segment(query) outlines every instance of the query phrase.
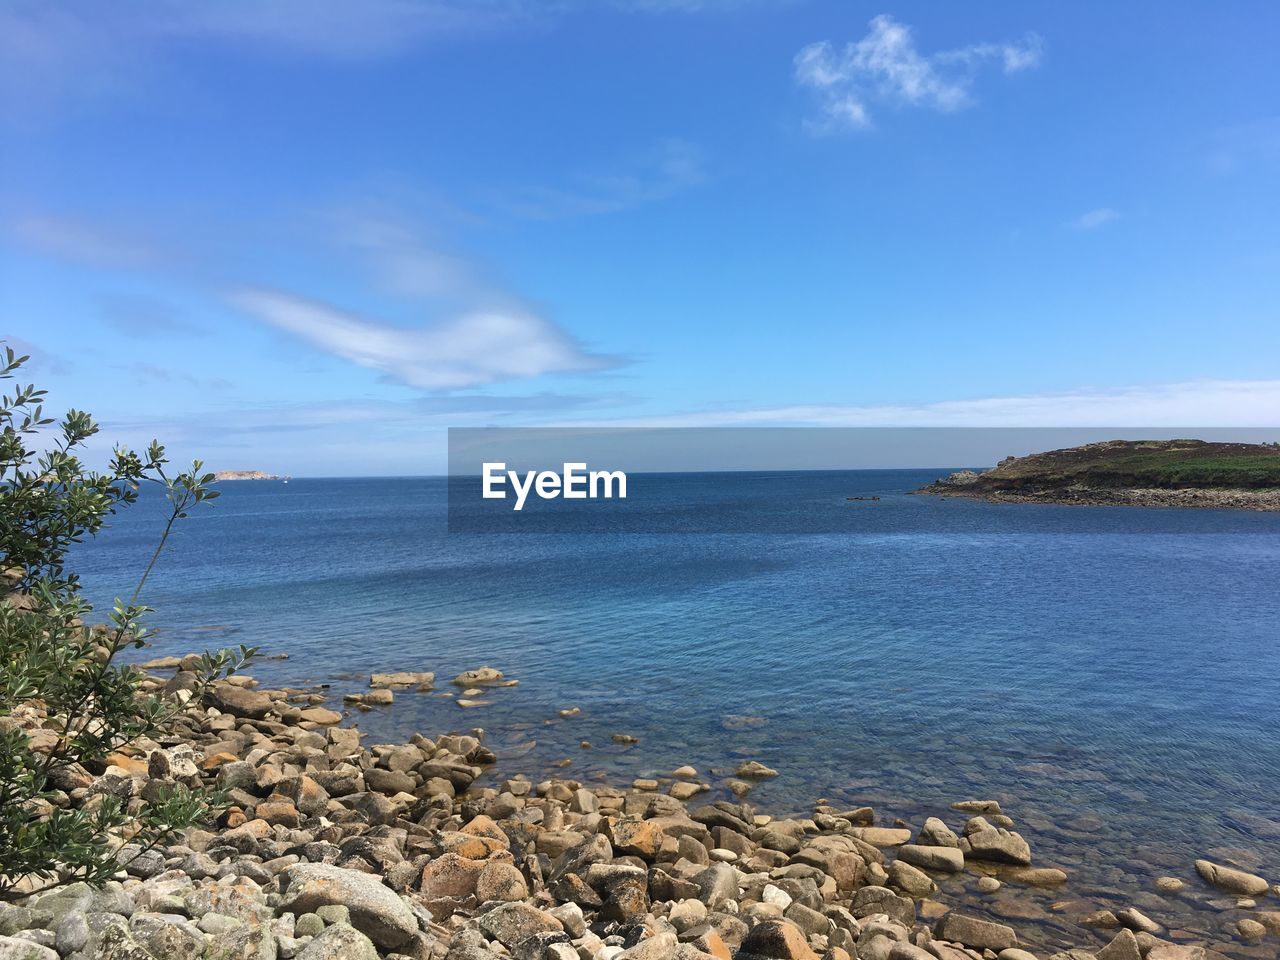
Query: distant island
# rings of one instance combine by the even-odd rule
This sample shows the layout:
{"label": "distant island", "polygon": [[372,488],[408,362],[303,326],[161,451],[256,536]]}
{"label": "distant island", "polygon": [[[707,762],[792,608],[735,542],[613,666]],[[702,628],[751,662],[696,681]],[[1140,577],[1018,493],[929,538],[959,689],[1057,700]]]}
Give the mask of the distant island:
{"label": "distant island", "polygon": [[256,470],[244,471],[235,471],[225,470],[214,473],[214,481],[273,480],[288,480],[288,477],[279,476]]}
{"label": "distant island", "polygon": [[992,469],[980,472],[960,471],[917,490],[912,493],[973,498],[997,502],[1026,502],[1088,505],[1115,505],[1280,510],[1280,444],[1224,443],[1187,439],[1179,440],[1115,440],[1005,459]]}

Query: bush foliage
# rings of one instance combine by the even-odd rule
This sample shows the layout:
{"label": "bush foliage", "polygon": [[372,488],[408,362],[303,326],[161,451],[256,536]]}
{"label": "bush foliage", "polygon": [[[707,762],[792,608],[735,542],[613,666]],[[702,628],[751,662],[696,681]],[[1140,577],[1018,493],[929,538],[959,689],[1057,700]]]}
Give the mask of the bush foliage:
{"label": "bush foliage", "polygon": [[[163,737],[175,718],[200,699],[209,684],[240,669],[256,652],[247,647],[202,654],[191,696],[166,697],[143,693],[144,672],[116,661],[121,651],[144,644],[143,618],[151,611],[139,601],[173,528],[193,508],[219,496],[197,460],[189,471],[170,475],[163,447],[154,441],[142,455],[117,446],[105,471],[88,470],[78,454],[99,429],[87,412],[72,410],[59,420],[44,415],[45,390],[9,383],[0,401],[0,567],[11,588],[0,604],[0,897],[23,894],[77,880],[102,884],[122,869],[123,859],[172,840],[180,830],[206,819],[223,798],[211,792],[174,783],[142,797],[123,798],[85,788],[87,777],[104,772],[113,753]],[[143,483],[155,483],[168,499],[167,519],[130,600],[117,600],[105,626],[89,627],[91,607],[81,594],[79,578],[67,566],[69,549],[101,531],[112,513],[137,501]],[[13,381],[25,358],[6,346],[0,359],[0,380]]]}

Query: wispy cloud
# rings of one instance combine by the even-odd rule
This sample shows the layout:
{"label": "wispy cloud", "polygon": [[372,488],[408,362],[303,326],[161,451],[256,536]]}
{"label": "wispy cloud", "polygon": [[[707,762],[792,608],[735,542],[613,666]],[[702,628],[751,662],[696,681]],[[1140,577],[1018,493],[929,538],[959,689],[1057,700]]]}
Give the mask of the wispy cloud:
{"label": "wispy cloud", "polygon": [[208,331],[186,318],[172,305],[150,296],[134,294],[115,294],[103,298],[101,304],[102,315],[115,328],[128,336],[143,339],[204,337]]}
{"label": "wispy cloud", "polygon": [[17,355],[30,357],[24,369],[59,375],[66,375],[74,372],[74,366],[66,357],[46,351],[35,344],[20,337],[8,333],[0,334],[0,344],[12,348]]}
{"label": "wispy cloud", "polygon": [[11,241],[41,254],[95,268],[136,268],[154,264],[158,252],[148,243],[115,230],[85,221],[45,215],[23,217],[12,221],[5,232]]}
{"label": "wispy cloud", "polygon": [[918,51],[910,28],[885,13],[870,20],[868,35],[839,49],[826,40],[805,46],[794,58],[795,82],[817,92],[822,118],[810,125],[815,131],[868,128],[873,124],[871,106],[880,104],[925,107],[949,113],[973,104],[972,89],[979,69],[992,63],[1008,75],[1036,67],[1042,58],[1043,40],[1031,32],[1016,43],[980,43],[927,55]]}
{"label": "wispy cloud", "polygon": [[[299,56],[343,62],[367,62],[396,56],[434,41],[486,31],[542,23],[599,6],[596,0],[279,0],[132,0],[127,4],[95,0],[8,0],[0,5],[0,111],[9,112],[41,110],[49,100],[70,92],[93,94],[127,89],[143,79],[151,65],[187,42],[228,45],[251,54]],[[735,8],[777,0],[613,0],[613,11],[694,13]]]}
{"label": "wispy cloud", "polygon": [[1113,209],[1104,207],[1091,210],[1069,222],[1069,226],[1081,230],[1091,230],[1096,229],[1119,218],[1120,214]]}
{"label": "wispy cloud", "polygon": [[[515,394],[469,393],[425,396],[400,399],[337,398],[323,401],[231,404],[180,413],[149,411],[137,416],[112,418],[107,425],[134,432],[157,433],[180,438],[218,436],[236,443],[258,434],[288,434],[337,431],[347,426],[358,430],[450,426],[532,420],[563,415],[568,412],[614,407],[634,399],[620,394],[588,395],[540,392]],[[359,433],[347,437],[354,447],[359,445]]]}
{"label": "wispy cloud", "polygon": [[186,42],[232,45],[251,54],[303,56],[354,63],[392,56],[435,39],[522,22],[538,11],[530,0],[293,0],[216,0],[210,3],[187,0],[137,0],[124,4],[83,0],[49,3],[44,0],[12,0],[0,5],[0,114],[39,114],[63,95],[116,93],[144,81],[155,64]]}
{"label": "wispy cloud", "polygon": [[746,8],[764,6],[771,3],[778,5],[789,2],[789,0],[614,0],[614,6],[619,10],[652,13],[692,13],[736,11]]}
{"label": "wispy cloud", "polygon": [[1212,145],[1209,155],[1209,166],[1213,172],[1225,175],[1235,173],[1252,168],[1280,168],[1280,116],[1270,116],[1246,123],[1225,127],[1214,132]]}
{"label": "wispy cloud", "polygon": [[530,219],[555,219],[566,217],[607,214],[667,199],[704,182],[706,178],[704,155],[700,148],[687,141],[672,137],[612,172],[581,174],[563,186],[527,188],[502,192],[494,196],[494,204],[505,212]]}
{"label": "wispy cloud", "polygon": [[454,390],[556,373],[577,373],[607,369],[619,365],[619,359],[590,353],[563,331],[531,312],[514,309],[466,313],[419,328],[399,327],[354,315],[289,293],[263,289],[245,289],[234,294],[231,302],[263,321],[295,335],[325,351],[367,368],[379,370],[392,380],[425,390]]}
{"label": "wispy cloud", "polygon": [[1280,440],[1280,380],[1201,380],[1167,384],[1088,389],[1058,393],[1015,395],[895,405],[793,405],[747,409],[695,412],[610,422],[615,426],[723,426],[734,425],[984,427],[1105,427],[1128,426],[1169,427],[1275,427]]}
{"label": "wispy cloud", "polygon": [[187,0],[143,0],[123,6],[84,0],[72,0],[54,5],[38,0],[13,0],[0,16],[7,51],[33,61],[48,62],[75,53],[101,52],[114,43],[146,48],[170,39],[222,40],[339,59],[366,58],[398,52],[425,38],[504,23],[526,16],[532,6],[520,0],[364,0],[356,5],[345,0],[219,0],[215,3],[192,3]]}
{"label": "wispy cloud", "polygon": [[221,377],[201,377],[174,368],[170,366],[141,361],[134,361],[127,364],[116,365],[116,368],[128,373],[141,385],[182,385],[206,392],[228,390],[232,385],[230,381]]}
{"label": "wispy cloud", "polygon": [[485,276],[478,263],[470,258],[428,245],[403,221],[390,217],[347,213],[338,218],[339,255],[349,261],[353,250],[371,273],[376,293],[391,295],[424,319],[415,326],[399,326],[327,304],[302,294],[254,286],[232,293],[232,302],[255,317],[299,337],[325,351],[362,366],[382,372],[388,379],[425,390],[451,391],[552,374],[588,373],[615,368],[627,362],[624,358],[591,352],[556,324]]}

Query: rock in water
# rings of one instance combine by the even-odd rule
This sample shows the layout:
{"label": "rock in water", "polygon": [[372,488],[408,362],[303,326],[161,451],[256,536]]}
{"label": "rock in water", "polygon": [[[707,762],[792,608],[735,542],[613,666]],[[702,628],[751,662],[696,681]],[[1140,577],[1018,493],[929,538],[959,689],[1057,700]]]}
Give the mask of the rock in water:
{"label": "rock in water", "polygon": [[1198,873],[1205,881],[1218,888],[1227,892],[1248,896],[1258,896],[1265,895],[1269,889],[1268,882],[1262,878],[1244,871],[1216,864],[1206,860],[1197,860],[1195,866]]}
{"label": "rock in water", "polygon": [[496,669],[488,666],[483,666],[475,669],[463,672],[453,679],[453,683],[464,688],[487,684],[500,683],[504,678],[504,674]]}
{"label": "rock in water", "polygon": [[907,844],[898,849],[898,860],[917,867],[945,872],[961,872],[964,867],[964,859],[962,851],[957,848],[949,846],[928,846]]}
{"label": "rock in water", "polygon": [[1141,952],[1137,938],[1131,930],[1124,929],[1113,938],[1111,942],[1097,952],[1097,960],[1141,960]]}
{"label": "rock in water", "polygon": [[1017,945],[1016,935],[1012,928],[1005,925],[953,913],[948,913],[940,919],[935,929],[935,933],[938,939],[960,943],[979,950],[989,949],[997,952]]}
{"label": "rock in water", "polygon": [[435,678],[434,672],[393,672],[391,673],[373,673],[370,678],[370,686],[376,689],[403,686],[417,686],[425,689],[433,686]]}
{"label": "rock in water", "polygon": [[970,834],[966,838],[969,844],[971,856],[977,859],[1025,866],[1031,864],[1031,853],[1029,845],[1021,835],[1003,828],[990,827]]}

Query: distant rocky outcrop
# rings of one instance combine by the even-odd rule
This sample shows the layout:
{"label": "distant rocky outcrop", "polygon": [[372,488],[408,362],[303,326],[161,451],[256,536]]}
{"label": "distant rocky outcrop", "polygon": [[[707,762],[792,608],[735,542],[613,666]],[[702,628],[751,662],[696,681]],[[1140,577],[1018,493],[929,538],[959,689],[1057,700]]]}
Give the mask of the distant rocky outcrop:
{"label": "distant rocky outcrop", "polygon": [[257,470],[239,471],[226,470],[215,472],[214,477],[214,482],[227,481],[260,480],[285,480],[289,478],[276,475]]}
{"label": "distant rocky outcrop", "polygon": [[1181,440],[1114,440],[1002,460],[991,471],[961,471],[921,488],[913,493],[976,498],[999,502],[1030,502],[1093,505],[1122,505],[1280,510],[1280,444],[1221,443],[1189,439]]}

